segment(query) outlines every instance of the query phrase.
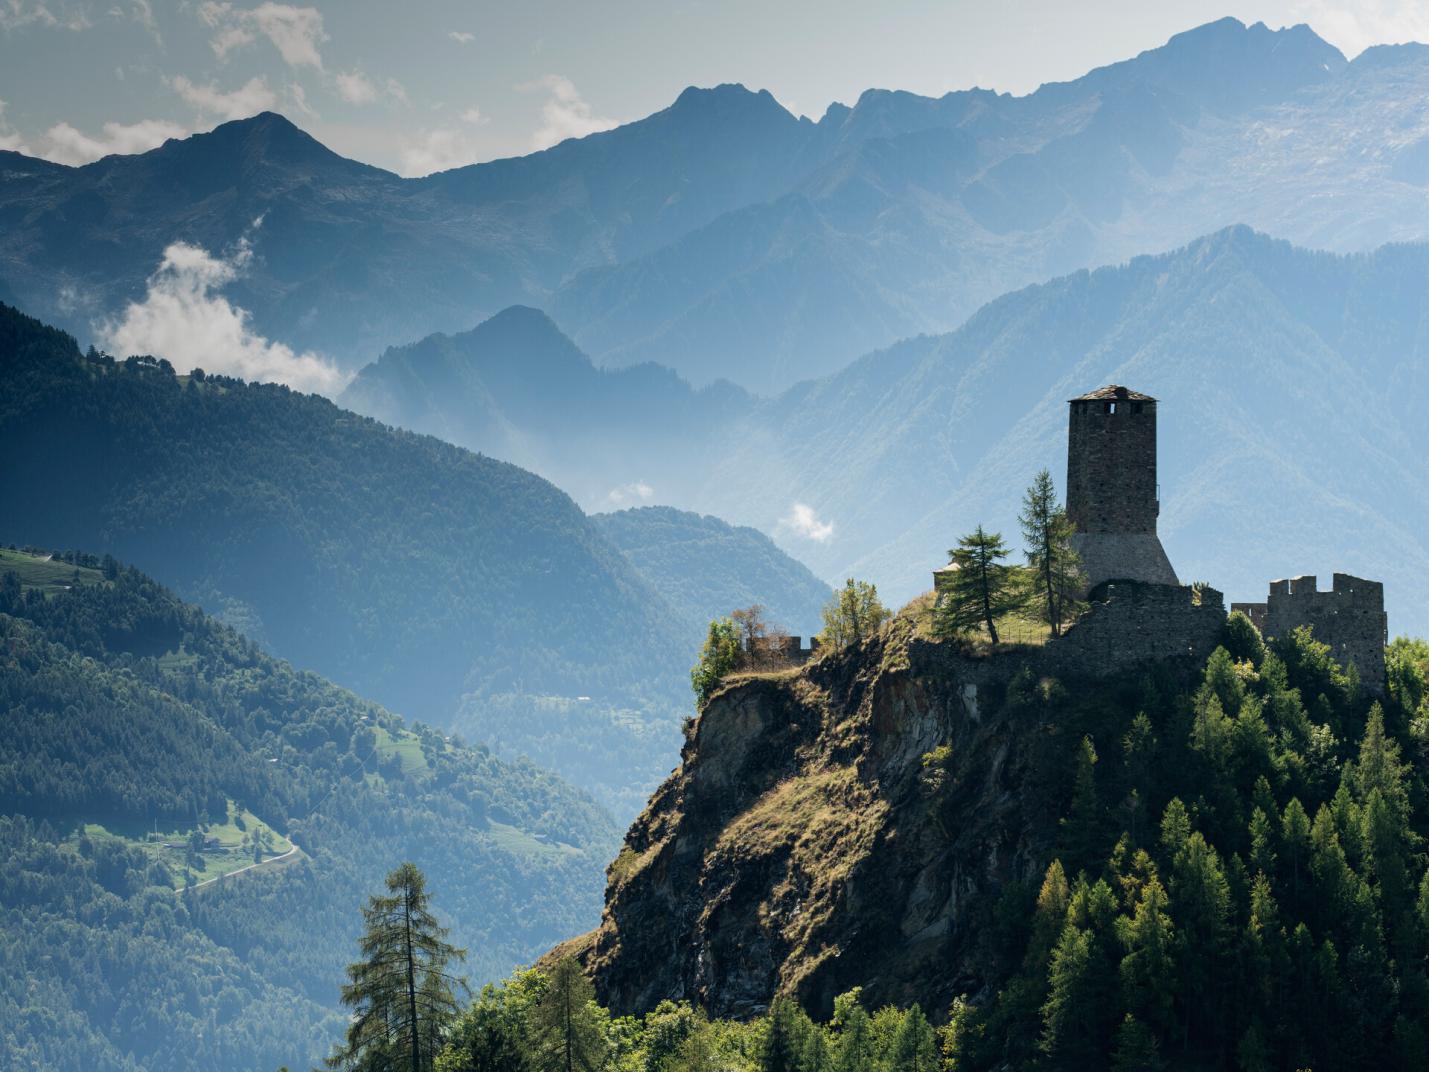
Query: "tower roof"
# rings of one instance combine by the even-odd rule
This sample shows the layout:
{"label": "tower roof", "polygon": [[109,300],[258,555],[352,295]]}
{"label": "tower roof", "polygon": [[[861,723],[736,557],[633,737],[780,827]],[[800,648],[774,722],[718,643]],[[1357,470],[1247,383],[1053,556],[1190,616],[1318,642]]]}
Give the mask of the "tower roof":
{"label": "tower roof", "polygon": [[1151,396],[1133,391],[1123,386],[1112,384],[1102,387],[1081,396],[1068,400],[1069,402],[1082,401],[1129,401],[1152,402],[1158,401]]}

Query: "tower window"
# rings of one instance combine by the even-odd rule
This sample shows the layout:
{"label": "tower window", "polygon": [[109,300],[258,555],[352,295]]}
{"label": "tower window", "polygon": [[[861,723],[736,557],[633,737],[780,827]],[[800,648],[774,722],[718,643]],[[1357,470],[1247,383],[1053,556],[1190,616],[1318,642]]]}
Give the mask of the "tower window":
{"label": "tower window", "polygon": [[1143,403],[1137,402],[1132,404],[1132,412],[1134,415],[1139,414],[1143,411]]}
{"label": "tower window", "polygon": [[1117,410],[1117,405],[1114,401],[1108,404],[1107,409],[1107,413],[1111,414],[1115,414]]}

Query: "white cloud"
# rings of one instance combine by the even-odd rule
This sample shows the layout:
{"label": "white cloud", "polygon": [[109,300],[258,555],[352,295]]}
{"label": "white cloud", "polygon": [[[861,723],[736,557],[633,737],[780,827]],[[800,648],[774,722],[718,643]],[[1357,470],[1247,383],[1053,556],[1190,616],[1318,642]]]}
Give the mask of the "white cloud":
{"label": "white cloud", "polygon": [[377,90],[361,71],[336,74],[335,82],[339,95],[347,102],[357,104],[369,103],[377,98]]}
{"label": "white cloud", "polygon": [[87,29],[93,24],[84,9],[68,3],[25,2],[25,0],[0,0],[0,28],[7,31],[35,26],[51,29],[78,31]]}
{"label": "white cloud", "polygon": [[519,87],[526,90],[545,89],[549,95],[542,107],[542,123],[531,139],[532,148],[538,150],[550,147],[568,138],[585,136],[617,126],[617,121],[595,115],[591,107],[580,95],[571,80],[563,76],[552,74]]}
{"label": "white cloud", "polygon": [[1295,6],[1293,14],[1352,58],[1371,45],[1382,43],[1402,43],[1412,41],[1429,41],[1429,8],[1417,0],[1362,0],[1358,3],[1330,2],[1326,0],[1308,0]]}
{"label": "white cloud", "polygon": [[612,489],[607,496],[607,502],[612,506],[619,508],[650,501],[655,495],[653,487],[644,481],[636,481]]}
{"label": "white cloud", "polygon": [[7,102],[0,98],[0,150],[9,150],[31,155],[30,150],[22,136],[11,127],[5,119],[5,112],[7,108]]}
{"label": "white cloud", "polygon": [[388,78],[385,83],[385,88],[388,95],[401,104],[405,105],[409,103],[406,89],[399,81],[394,78]]}
{"label": "white cloud", "polygon": [[437,128],[419,131],[412,137],[404,137],[399,140],[400,173],[408,177],[417,177],[474,163],[479,157],[477,146],[463,131],[446,128]]}
{"label": "white cloud", "polygon": [[276,96],[269,88],[264,77],[254,77],[241,87],[226,93],[219,90],[213,85],[198,85],[181,75],[168,80],[169,85],[188,103],[203,113],[216,115],[226,120],[245,118],[273,108],[276,103]]}
{"label": "white cloud", "polygon": [[147,30],[157,44],[162,45],[163,41],[155,20],[152,8],[151,0],[131,0],[129,11],[131,19],[142,27]]}
{"label": "white cloud", "polygon": [[480,109],[476,107],[471,107],[462,112],[460,116],[463,122],[473,125],[483,125],[489,122],[489,119],[481,113]]}
{"label": "white cloud", "polygon": [[314,118],[318,117],[317,111],[309,105],[304,88],[301,84],[294,82],[288,84],[287,91],[295,107],[304,114]]}
{"label": "white cloud", "polygon": [[778,522],[777,530],[781,532],[788,532],[800,537],[820,543],[824,543],[831,539],[835,531],[834,523],[821,520],[813,508],[804,503],[796,502],[791,505],[790,512]]}
{"label": "white cloud", "polygon": [[104,124],[102,137],[93,137],[80,131],[67,122],[58,123],[45,131],[38,155],[58,163],[76,165],[88,163],[110,154],[130,154],[143,152],[154,148],[171,138],[181,138],[190,133],[184,128],[170,121],[149,119],[130,124],[108,122]]}
{"label": "white cloud", "polygon": [[348,379],[335,366],[313,352],[297,353],[282,343],[271,341],[251,330],[248,311],[234,306],[216,291],[237,277],[246,268],[253,254],[246,238],[229,258],[216,257],[201,247],[178,241],[166,248],[162,262],[149,280],[144,301],[130,303],[118,320],[103,325],[100,330],[106,349],[118,354],[150,354],[166,358],[182,371],[197,367],[250,380],[282,382],[298,390],[336,393]]}
{"label": "white cloud", "polygon": [[207,0],[198,9],[200,18],[215,32],[209,44],[220,59],[226,58],[230,51],[253,42],[259,33],[271,42],[290,67],[312,67],[321,71],[323,67],[319,46],[327,40],[321,12],[315,7],[300,7],[267,1],[251,9],[235,8],[232,3]]}
{"label": "white cloud", "polygon": [[475,41],[475,34],[469,32],[453,30],[447,32],[447,37],[457,43],[465,45]]}

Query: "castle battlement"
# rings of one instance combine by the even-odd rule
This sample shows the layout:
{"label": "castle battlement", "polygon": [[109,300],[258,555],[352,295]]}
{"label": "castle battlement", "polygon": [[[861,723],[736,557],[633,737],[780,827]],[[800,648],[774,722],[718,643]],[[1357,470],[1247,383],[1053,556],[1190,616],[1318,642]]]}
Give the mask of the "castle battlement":
{"label": "castle battlement", "polygon": [[1365,688],[1378,695],[1385,690],[1384,648],[1388,642],[1387,616],[1384,610],[1383,583],[1336,572],[1329,591],[1320,591],[1315,574],[1270,581],[1266,603],[1234,603],[1231,610],[1243,612],[1266,638],[1282,638],[1302,626],[1309,626],[1315,639],[1329,645],[1336,661],[1346,667],[1355,665]]}

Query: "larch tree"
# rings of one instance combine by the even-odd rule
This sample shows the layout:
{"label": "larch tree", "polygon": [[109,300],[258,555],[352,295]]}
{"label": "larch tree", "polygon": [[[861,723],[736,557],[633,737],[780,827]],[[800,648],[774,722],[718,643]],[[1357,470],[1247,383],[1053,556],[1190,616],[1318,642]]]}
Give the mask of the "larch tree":
{"label": "larch tree", "polygon": [[465,981],[447,972],[452,963],[464,959],[466,952],[446,942],[448,932],[432,913],[424,876],[414,864],[404,863],[386,877],[387,895],[372,895],[363,910],[365,929],[360,943],[361,959],[347,967],[349,982],[342,988],[341,1000],[354,1010],[344,1043],[326,1062],[329,1068],[344,1070],[388,1069],[421,1072],[431,1069],[449,1028],[460,1012],[455,992],[465,989]]}
{"label": "larch tree", "polygon": [[530,1013],[529,1061],[534,1072],[596,1072],[605,1065],[608,1047],[601,1021],[601,1013],[595,1003],[594,987],[574,959],[568,957],[559,961],[551,971],[546,992]]}
{"label": "larch tree", "polygon": [[940,635],[949,636],[982,626],[986,628],[991,644],[999,643],[996,620],[1019,607],[1025,602],[1017,574],[1005,561],[1010,553],[999,533],[988,533],[979,524],[973,533],[961,538],[957,546],[949,551],[950,563],[956,567],[940,593],[935,616],[935,626]]}
{"label": "larch tree", "polygon": [[1053,636],[1059,636],[1064,623],[1076,613],[1077,597],[1084,583],[1080,560],[1070,543],[1076,528],[1058,502],[1050,471],[1042,469],[1025,493],[1019,520],[1026,545],[1027,560],[1035,576],[1041,615],[1050,627]]}

